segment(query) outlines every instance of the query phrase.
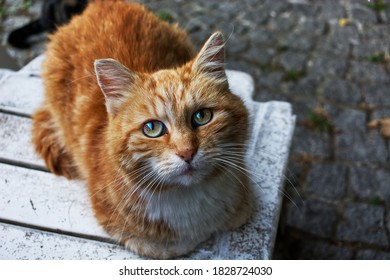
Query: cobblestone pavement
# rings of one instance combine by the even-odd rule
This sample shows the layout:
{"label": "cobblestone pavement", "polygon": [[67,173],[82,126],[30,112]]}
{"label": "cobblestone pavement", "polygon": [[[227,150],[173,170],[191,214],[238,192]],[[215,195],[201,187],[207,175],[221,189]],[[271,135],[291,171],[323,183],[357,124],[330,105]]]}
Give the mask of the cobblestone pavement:
{"label": "cobblestone pavement", "polygon": [[[161,17],[179,24],[188,30],[198,49],[216,28],[224,32],[227,42],[227,68],[249,72],[256,81],[256,101],[285,100],[291,102],[298,118],[286,177],[285,196],[274,256],[277,259],[390,259],[390,181],[389,140],[384,137],[386,130],[386,117],[390,117],[390,53],[390,1],[359,0],[339,1],[333,0],[303,1],[271,0],[193,1],[183,0],[169,1],[145,0],[146,5]],[[11,29],[39,13],[40,1],[11,0],[0,0],[2,21],[0,37],[4,43],[5,34]],[[22,52],[7,48],[8,53],[22,64],[42,51],[45,45],[41,43],[28,52]],[[368,124],[377,119],[381,121],[371,123],[371,129]]]}

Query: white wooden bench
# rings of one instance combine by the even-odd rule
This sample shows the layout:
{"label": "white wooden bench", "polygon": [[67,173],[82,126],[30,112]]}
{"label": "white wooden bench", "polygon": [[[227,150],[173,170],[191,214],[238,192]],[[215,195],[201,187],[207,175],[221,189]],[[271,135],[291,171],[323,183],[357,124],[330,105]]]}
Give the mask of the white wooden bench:
{"label": "white wooden bench", "polygon": [[[69,181],[61,177],[57,177],[48,172],[42,160],[35,156],[31,142],[31,115],[43,100],[43,89],[40,75],[43,56],[37,58],[18,72],[0,71],[0,259],[138,259],[138,256],[111,241],[109,237],[98,224],[92,213],[86,188],[82,182]],[[261,103],[252,101],[253,89],[253,79],[243,72],[227,71],[232,91],[243,98],[251,113],[252,131],[247,159],[250,169],[257,202],[255,212],[250,223],[237,231],[218,234],[189,255],[182,258],[199,259],[271,259],[277,230],[282,198],[282,189],[285,168],[295,121],[290,104],[283,102],[273,102]]]}

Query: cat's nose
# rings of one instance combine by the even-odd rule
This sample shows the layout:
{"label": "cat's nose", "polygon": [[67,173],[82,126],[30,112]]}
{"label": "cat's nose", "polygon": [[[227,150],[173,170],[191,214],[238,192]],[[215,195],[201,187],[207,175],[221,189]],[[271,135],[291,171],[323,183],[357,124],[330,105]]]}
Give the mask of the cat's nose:
{"label": "cat's nose", "polygon": [[193,148],[185,148],[187,149],[180,150],[176,152],[177,155],[187,163],[190,164],[192,161],[197,151],[197,149]]}

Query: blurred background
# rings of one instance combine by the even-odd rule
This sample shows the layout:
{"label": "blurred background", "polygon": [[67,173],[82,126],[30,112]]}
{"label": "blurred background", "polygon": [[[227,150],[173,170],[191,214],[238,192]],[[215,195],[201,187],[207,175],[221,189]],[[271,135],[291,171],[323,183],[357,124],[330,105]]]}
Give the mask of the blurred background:
{"label": "blurred background", "polygon": [[[290,159],[286,172],[285,194],[274,255],[274,259],[390,259],[390,153],[389,149],[390,127],[390,78],[389,74],[390,28],[390,1],[337,0],[270,0],[192,1],[182,0],[164,1],[151,0],[143,2],[163,20],[177,22],[188,31],[198,50],[213,31],[220,30],[225,34],[227,53],[227,68],[244,71],[252,75],[256,84],[255,99],[259,101],[281,100],[290,102],[298,119],[291,149]],[[17,70],[33,58],[44,52],[47,40],[45,33],[33,38],[34,43],[30,49],[19,50],[7,44],[7,36],[13,30],[39,17],[43,0],[0,0],[0,68]]]}

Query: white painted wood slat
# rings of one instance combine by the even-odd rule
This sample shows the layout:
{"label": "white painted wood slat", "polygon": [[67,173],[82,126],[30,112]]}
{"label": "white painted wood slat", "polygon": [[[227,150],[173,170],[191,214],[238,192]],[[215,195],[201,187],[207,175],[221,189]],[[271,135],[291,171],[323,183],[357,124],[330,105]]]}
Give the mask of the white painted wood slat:
{"label": "white painted wood slat", "polygon": [[98,224],[94,217],[90,206],[88,194],[86,188],[83,183],[76,181],[70,181],[62,177],[58,177],[48,172],[39,171],[6,164],[0,164],[0,219],[22,224],[26,224],[49,229],[73,233],[77,235],[86,235],[109,238],[108,236]]}
{"label": "white painted wood slat", "polygon": [[43,168],[45,166],[43,160],[36,155],[33,147],[31,141],[31,128],[32,122],[30,118],[22,117],[4,113],[0,113],[0,159],[16,162],[24,163],[28,165],[35,165],[39,166]]}
{"label": "white painted wood slat", "polygon": [[29,260],[33,259],[56,260],[82,260],[105,259],[123,260],[130,259],[140,259],[138,256],[126,250],[121,246],[92,240],[59,234],[41,231],[34,229],[0,223],[0,232],[2,233],[0,237],[0,260]]}

